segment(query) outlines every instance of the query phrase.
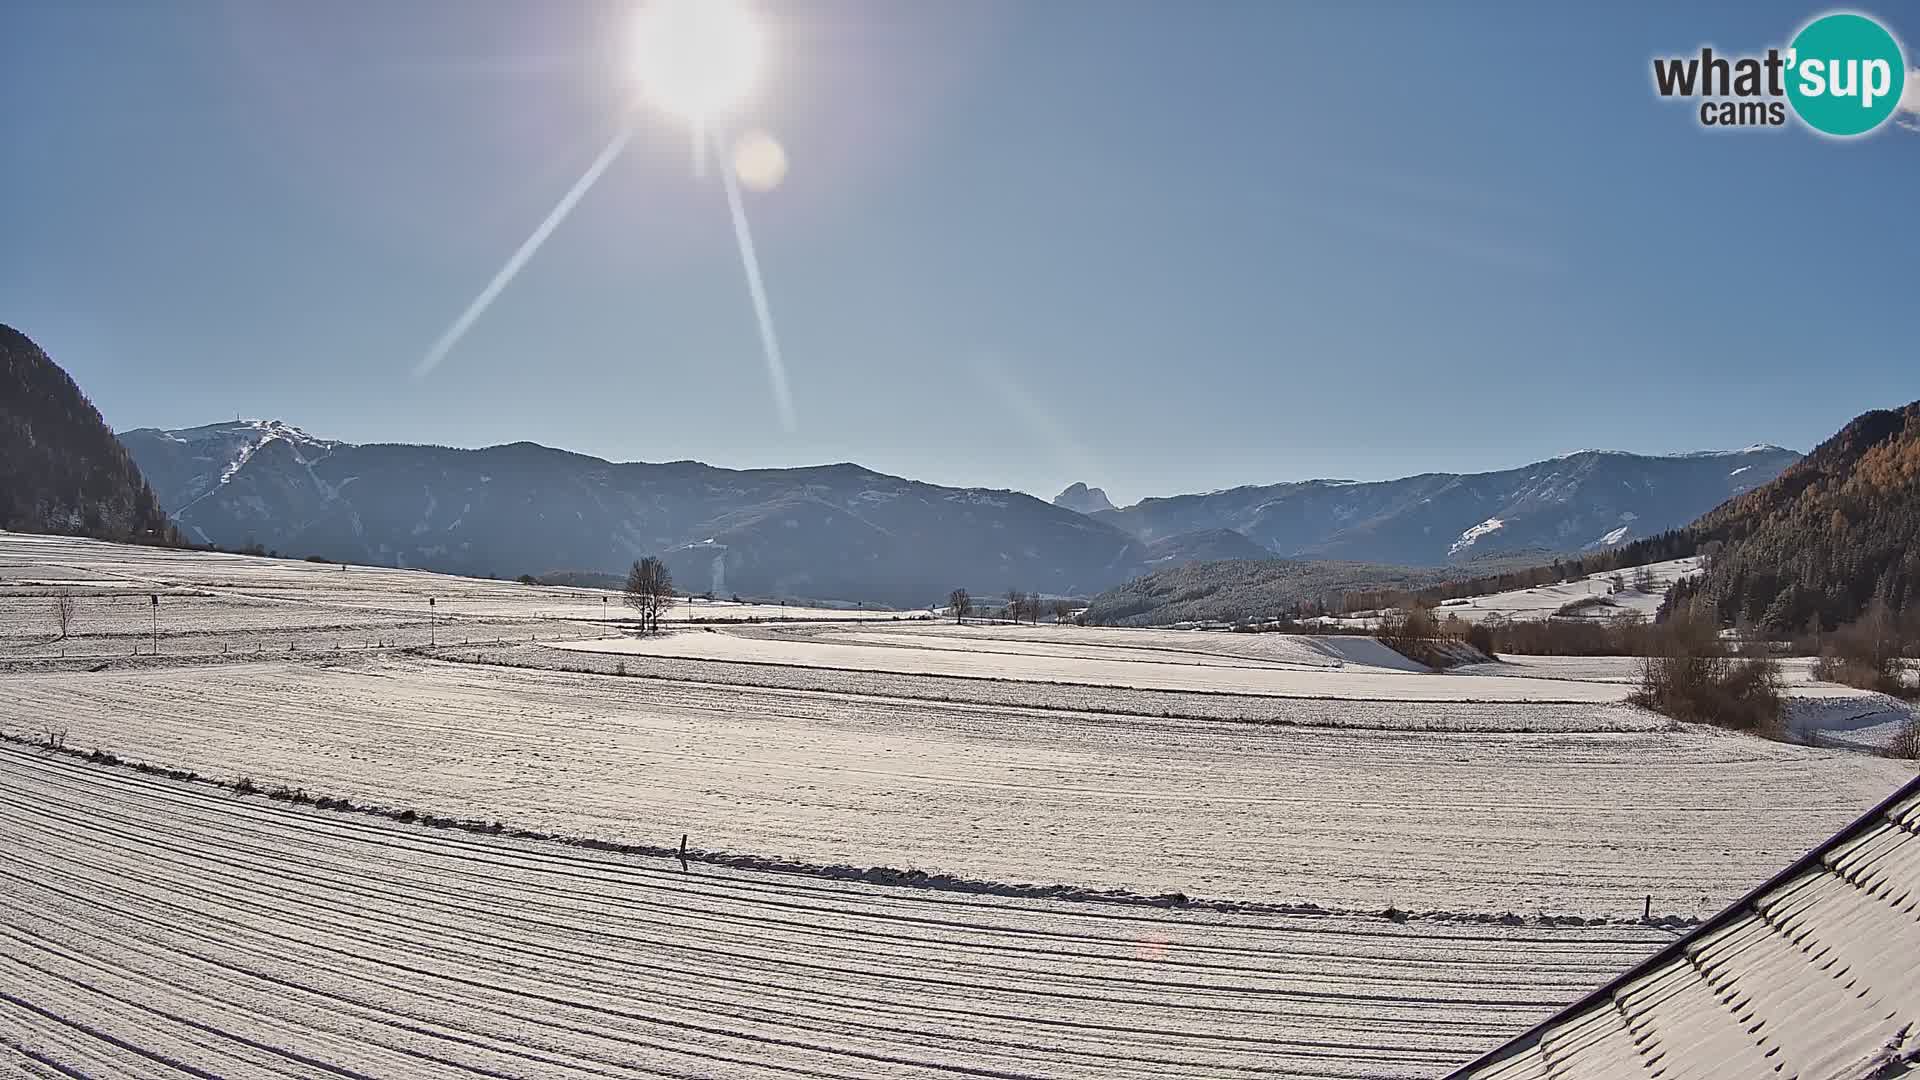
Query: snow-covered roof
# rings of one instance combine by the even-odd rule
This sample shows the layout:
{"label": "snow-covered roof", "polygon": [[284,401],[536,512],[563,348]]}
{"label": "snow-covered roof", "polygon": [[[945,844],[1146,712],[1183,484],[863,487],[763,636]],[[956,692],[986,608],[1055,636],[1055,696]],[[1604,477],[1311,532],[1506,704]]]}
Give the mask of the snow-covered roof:
{"label": "snow-covered roof", "polygon": [[1873,810],[1716,917],[1646,961],[1528,1032],[1453,1074],[1450,1080],[1646,1080],[1653,1077],[1784,1077],[1862,1080],[1907,1075],[1920,1064],[1920,840],[1920,781],[1918,776]]}

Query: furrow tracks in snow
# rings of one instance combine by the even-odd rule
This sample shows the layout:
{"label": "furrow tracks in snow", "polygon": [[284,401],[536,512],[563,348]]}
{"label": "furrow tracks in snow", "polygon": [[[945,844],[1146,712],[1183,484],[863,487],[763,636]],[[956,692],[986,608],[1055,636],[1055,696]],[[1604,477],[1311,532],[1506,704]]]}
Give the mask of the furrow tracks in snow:
{"label": "furrow tracks in snow", "polygon": [[665,861],[410,825],[296,806],[7,746],[0,747],[0,1079],[20,1076],[1038,1078],[1399,1077],[1441,1074],[1657,947],[1665,935],[1641,928],[1399,924],[1380,919],[1227,915],[944,894],[703,867],[688,875]]}

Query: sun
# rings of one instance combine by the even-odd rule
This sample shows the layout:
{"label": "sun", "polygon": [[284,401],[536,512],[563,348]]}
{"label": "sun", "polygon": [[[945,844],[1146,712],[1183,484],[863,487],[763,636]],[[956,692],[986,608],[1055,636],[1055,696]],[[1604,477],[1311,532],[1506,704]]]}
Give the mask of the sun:
{"label": "sun", "polygon": [[736,0],[654,0],[641,12],[635,34],[634,71],[646,99],[656,106],[696,126],[739,105],[754,88],[762,63],[763,35],[748,9]]}

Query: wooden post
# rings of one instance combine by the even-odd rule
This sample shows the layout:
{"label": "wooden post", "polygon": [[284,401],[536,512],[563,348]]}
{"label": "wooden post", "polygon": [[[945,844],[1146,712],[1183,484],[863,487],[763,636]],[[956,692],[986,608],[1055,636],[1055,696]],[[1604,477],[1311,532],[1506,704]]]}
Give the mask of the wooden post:
{"label": "wooden post", "polygon": [[683,834],[680,843],[678,857],[682,867],[683,873],[688,872],[688,861],[687,852],[688,834]]}
{"label": "wooden post", "polygon": [[1643,921],[1651,921],[1651,897],[1649,893],[1646,898],[1643,913]]}

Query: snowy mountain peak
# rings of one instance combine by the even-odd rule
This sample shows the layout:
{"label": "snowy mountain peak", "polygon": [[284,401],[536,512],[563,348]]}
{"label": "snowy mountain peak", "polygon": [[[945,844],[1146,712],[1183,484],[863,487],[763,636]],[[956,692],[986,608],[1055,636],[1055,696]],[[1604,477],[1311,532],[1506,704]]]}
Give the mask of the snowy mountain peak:
{"label": "snowy mountain peak", "polygon": [[1667,454],[1640,454],[1615,449],[1585,448],[1568,452],[1548,460],[1561,461],[1584,457],[1645,458],[1659,460],[1686,460],[1763,455],[1788,455],[1798,458],[1798,452],[1770,444],[1754,444],[1737,449],[1722,449],[1700,450]]}
{"label": "snowy mountain peak", "polygon": [[329,447],[339,445],[336,441],[319,439],[299,428],[277,419],[238,419],[183,429],[142,428],[120,433],[122,439],[133,434],[171,443],[192,445],[203,444],[249,444],[257,446],[266,441],[278,439],[300,446]]}
{"label": "snowy mountain peak", "polygon": [[1754,444],[1739,449],[1729,450],[1700,450],[1671,456],[1683,458],[1715,458],[1734,457],[1751,455],[1790,454],[1799,457],[1798,453],[1773,444]]}
{"label": "snowy mountain peak", "polygon": [[[154,464],[149,480],[157,489],[169,492],[165,505],[176,521],[185,510],[231,483],[249,461],[269,447],[275,447],[303,470],[344,444],[335,441],[318,439],[298,428],[276,419],[239,419],[191,428],[169,430],[145,428],[120,433],[119,439],[138,460],[144,458]],[[164,453],[154,450],[159,447],[168,448]],[[210,539],[202,534],[195,539]]]}

